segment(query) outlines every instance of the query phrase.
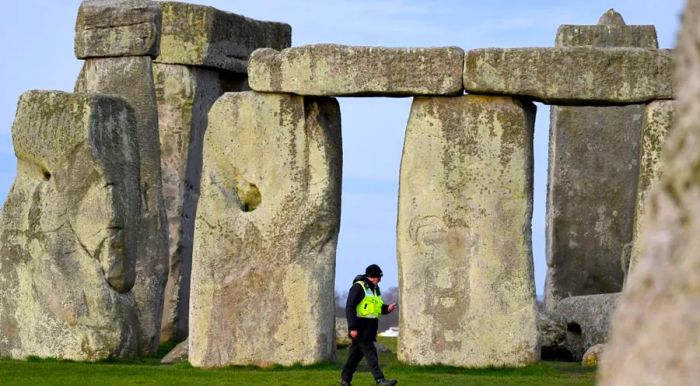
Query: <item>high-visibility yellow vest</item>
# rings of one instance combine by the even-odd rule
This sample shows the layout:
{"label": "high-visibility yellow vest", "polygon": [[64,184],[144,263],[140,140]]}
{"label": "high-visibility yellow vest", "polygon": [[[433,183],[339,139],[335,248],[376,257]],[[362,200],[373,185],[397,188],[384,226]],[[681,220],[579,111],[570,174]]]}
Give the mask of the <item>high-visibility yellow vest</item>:
{"label": "high-visibility yellow vest", "polygon": [[356,283],[360,284],[364,291],[365,295],[361,302],[360,302],[356,308],[356,316],[364,318],[370,318],[377,319],[381,313],[383,302],[380,295],[378,295],[376,289],[371,289],[365,286],[365,283],[362,281],[357,281]]}

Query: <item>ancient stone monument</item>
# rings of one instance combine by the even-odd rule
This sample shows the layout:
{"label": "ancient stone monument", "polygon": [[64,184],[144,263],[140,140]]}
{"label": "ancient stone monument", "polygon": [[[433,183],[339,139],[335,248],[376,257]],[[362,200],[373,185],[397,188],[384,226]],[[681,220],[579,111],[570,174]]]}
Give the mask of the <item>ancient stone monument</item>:
{"label": "ancient stone monument", "polygon": [[[590,70],[611,78],[600,83],[588,83],[598,93],[613,92],[619,94],[596,102],[605,104],[636,103],[616,106],[552,106],[550,124],[548,203],[547,210],[547,259],[548,267],[544,300],[549,310],[554,310],[561,299],[571,296],[618,292],[622,290],[624,275],[620,259],[624,246],[632,241],[632,229],[636,204],[636,187],[639,176],[639,151],[640,133],[643,126],[645,105],[637,103],[652,99],[671,98],[671,57],[667,51],[657,51],[658,45],[654,26],[627,26],[619,13],[610,10],[601,16],[597,26],[560,25],[556,40],[557,47],[578,52],[601,52],[590,57],[610,61],[599,67],[590,67],[595,61],[583,64],[575,78],[585,81],[592,79]],[[649,97],[620,100],[616,96],[641,85],[655,84],[665,92],[648,91]],[[649,64],[633,63],[646,55],[657,56]],[[584,352],[577,352],[575,356],[580,357]]]}
{"label": "ancient stone monument", "polygon": [[209,112],[209,124],[204,141],[201,192],[195,227],[189,333],[189,360],[194,366],[213,367],[229,365],[308,364],[331,360],[335,352],[334,290],[335,252],[340,219],[341,145],[339,106],[334,99],[250,92],[223,94]]}
{"label": "ancient stone monument", "polygon": [[409,119],[401,166],[397,236],[397,244],[401,290],[399,359],[412,364],[440,364],[472,367],[525,365],[539,360],[536,319],[534,277],[530,233],[532,206],[532,140],[535,112],[534,104],[506,97],[468,95],[459,97],[415,98]]}
{"label": "ancient stone monument", "polygon": [[[73,94],[31,91],[21,97],[13,132],[19,174],[0,217],[0,356],[22,358],[32,355],[84,360],[152,354],[162,340],[182,340],[189,332],[187,356],[194,367],[312,363],[332,360],[336,350],[333,283],[339,227],[342,160],[340,109],[333,96],[414,96],[402,157],[397,237],[402,313],[398,359],[408,363],[477,367],[526,365],[540,358],[531,245],[534,100],[552,104],[548,222],[547,316],[552,315],[549,345],[565,344],[579,358],[590,345],[605,341],[608,317],[617,302],[624,278],[619,259],[624,246],[630,246],[633,269],[602,380],[619,385],[645,372],[619,358],[631,351],[646,370],[654,366],[679,385],[699,358],[688,346],[694,341],[694,289],[697,203],[697,152],[691,149],[698,119],[692,99],[700,82],[692,76],[700,59],[691,49],[699,38],[688,25],[684,34],[686,73],[680,119],[669,148],[673,155],[666,167],[659,154],[673,120],[672,52],[658,49],[654,26],[629,26],[612,10],[605,13],[597,26],[561,26],[554,48],[495,49],[355,47],[325,44],[291,47],[291,27],[282,23],[262,22],[198,5],[140,0],[84,0],[76,24],[75,54],[85,62]],[[660,336],[681,349],[652,364],[651,350],[661,346]],[[682,327],[658,335],[655,327],[682,320]],[[700,5],[692,0],[688,17],[695,23]],[[579,332],[578,338],[557,330],[562,323]],[[654,316],[643,315],[642,304],[652,304]]]}
{"label": "ancient stone monument", "polygon": [[700,55],[697,48],[700,43],[700,1],[692,0],[687,2],[678,42],[676,74],[678,113],[674,127],[665,146],[666,159],[663,174],[655,188],[652,188],[644,215],[640,237],[642,254],[629,276],[611,327],[611,340],[606,348],[599,374],[599,383],[604,386],[617,385],[692,385],[700,378],[700,353],[699,346],[700,316],[699,312],[700,294],[698,287],[700,280],[700,188],[700,153],[698,145],[700,134]]}
{"label": "ancient stone monument", "polygon": [[30,91],[21,96],[12,130],[14,148],[17,159],[17,176],[0,215],[0,352],[0,356],[22,359],[30,355],[65,359],[93,361],[113,356],[132,357],[138,354],[139,324],[132,289],[134,285],[137,254],[137,226],[140,207],[138,180],[139,162],[134,111],[125,100],[117,97],[56,92]]}
{"label": "ancient stone monument", "polygon": [[204,6],[174,2],[161,2],[162,22],[160,52],[153,65],[159,125],[163,192],[169,230],[169,274],[164,297],[160,341],[183,340],[188,335],[188,322],[193,236],[202,165],[202,143],[207,124],[207,114],[217,98],[227,91],[242,91],[247,89],[247,58],[254,49],[261,47],[286,48],[291,44],[291,29],[287,24],[257,21]]}

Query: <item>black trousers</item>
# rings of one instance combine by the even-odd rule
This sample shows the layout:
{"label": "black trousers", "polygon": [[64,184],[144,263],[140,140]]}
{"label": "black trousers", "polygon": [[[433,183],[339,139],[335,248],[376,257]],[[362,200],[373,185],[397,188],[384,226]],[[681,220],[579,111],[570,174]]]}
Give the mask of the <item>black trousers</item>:
{"label": "black trousers", "polygon": [[384,378],[384,374],[379,367],[377,351],[373,341],[367,341],[354,339],[349,348],[349,355],[346,363],[342,370],[341,378],[348,383],[352,381],[353,375],[359,363],[364,356],[366,361],[375,380],[382,379]]}

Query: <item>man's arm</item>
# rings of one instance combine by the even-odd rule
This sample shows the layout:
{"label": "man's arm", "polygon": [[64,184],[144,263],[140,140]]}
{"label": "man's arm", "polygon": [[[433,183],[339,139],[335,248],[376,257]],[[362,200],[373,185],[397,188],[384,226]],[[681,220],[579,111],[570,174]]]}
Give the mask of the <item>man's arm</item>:
{"label": "man's arm", "polygon": [[357,305],[361,302],[364,297],[364,293],[361,286],[355,282],[351,288],[349,292],[347,300],[345,309],[348,326],[348,331],[357,330],[358,326],[358,322],[356,313],[356,309]]}

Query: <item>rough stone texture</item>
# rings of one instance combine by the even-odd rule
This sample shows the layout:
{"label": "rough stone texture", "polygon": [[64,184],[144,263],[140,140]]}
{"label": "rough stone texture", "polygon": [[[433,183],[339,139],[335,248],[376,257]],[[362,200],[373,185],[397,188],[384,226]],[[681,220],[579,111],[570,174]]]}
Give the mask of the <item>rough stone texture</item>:
{"label": "rough stone texture", "polygon": [[631,242],[638,174],[639,140],[644,109],[643,105],[595,107],[551,107],[547,221],[547,262],[548,268],[545,287],[545,303],[550,311],[555,308],[559,300],[571,296],[617,292],[622,290],[624,274],[620,266],[620,257],[624,245]]}
{"label": "rough stone texture", "polygon": [[75,55],[81,59],[93,57],[137,56],[158,56],[159,48],[161,21],[161,11],[158,3],[144,0],[83,0],[79,9],[75,30]]}
{"label": "rough stone texture", "polygon": [[611,294],[603,294],[583,296],[575,296],[564,299],[558,304],[557,311],[567,326],[566,348],[572,353],[574,360],[581,360],[586,350],[593,345],[607,342],[609,323],[619,299],[620,293],[613,293]]}
{"label": "rough stone texture", "polygon": [[194,367],[211,367],[231,365],[308,364],[331,360],[335,351],[334,292],[335,253],[340,217],[340,186],[342,165],[339,106],[334,99],[244,92],[224,94],[211,108],[204,142],[201,190],[195,227],[189,333],[190,350],[189,359]]}
{"label": "rough stone texture", "polygon": [[407,129],[401,165],[397,236],[400,291],[400,330],[398,356],[401,361],[418,365],[439,364],[473,367],[504,366],[520,366],[537,361],[539,356],[530,226],[532,207],[532,141],[535,106],[509,97],[472,96],[416,98],[413,103]]}
{"label": "rough stone texture", "polygon": [[188,357],[189,348],[189,344],[187,338],[178,344],[167,354],[161,359],[160,364],[172,364],[187,361]]}
{"label": "rough stone texture", "polygon": [[537,317],[537,324],[539,335],[539,339],[541,350],[541,360],[566,359],[571,359],[565,345],[567,333],[566,332],[566,325],[562,319],[558,314],[544,310],[538,310]]}
{"label": "rough stone texture", "polygon": [[645,110],[640,149],[640,167],[637,193],[635,219],[633,227],[633,241],[629,264],[631,270],[637,264],[642,253],[640,249],[641,243],[639,237],[642,219],[646,210],[646,201],[653,184],[657,183],[661,176],[664,166],[662,150],[673,124],[673,117],[676,110],[676,101],[656,101],[647,105]]}
{"label": "rough stone texture", "polygon": [[642,229],[641,237],[643,254],[629,277],[611,328],[611,339],[600,367],[599,382],[602,386],[619,385],[694,385],[700,377],[700,294],[700,207],[700,103],[700,28],[700,0],[688,0],[678,41],[678,65],[676,74],[678,90],[678,112],[674,126],[665,146],[666,161],[662,178],[650,195],[649,204],[643,222],[653,225]]}
{"label": "rough stone texture", "polygon": [[612,9],[610,9],[602,15],[597,25],[561,25],[558,29],[555,43],[556,47],[578,46],[621,47],[658,48],[658,43],[656,31],[654,25],[626,25],[621,15]]}
{"label": "rough stone texture", "polygon": [[193,233],[202,167],[202,146],[204,134],[207,124],[207,113],[218,97],[228,90],[245,88],[245,77],[240,77],[235,83],[230,76],[208,68],[155,63],[153,67],[159,121],[163,193],[169,229],[169,273],[165,291],[160,340],[163,342],[172,340],[181,341],[187,336],[188,330],[189,296]]}
{"label": "rough stone texture", "polygon": [[179,64],[211,67],[238,73],[246,73],[248,56],[256,49],[262,47],[270,47],[276,49],[282,49],[291,46],[291,28],[288,24],[258,21],[235,14],[221,11],[211,7],[177,2],[161,2],[163,15],[160,54],[155,61],[160,63]]}
{"label": "rough stone texture", "polygon": [[21,96],[12,130],[13,141],[17,162],[17,176],[0,215],[0,357],[23,358],[28,355],[92,361],[110,357],[131,357],[137,354],[138,321],[133,296],[129,291],[134,283],[137,223],[139,210],[138,175],[139,158],[136,141],[136,124],[132,108],[121,98],[105,96],[39,91],[30,91]]}
{"label": "rough stone texture", "polygon": [[159,345],[159,335],[163,304],[163,294],[168,274],[168,236],[167,221],[162,193],[157,107],[156,102],[151,59],[145,56],[141,57],[103,58],[89,59],[85,62],[76,86],[76,91],[84,91],[118,95],[124,97],[134,107],[137,124],[137,137],[140,157],[141,213],[138,229],[136,273],[136,283],[133,290],[138,307],[141,329],[140,349],[142,354],[156,353]]}
{"label": "rough stone texture", "polygon": [[583,356],[581,363],[583,367],[596,367],[601,360],[606,344],[597,344],[589,348],[588,348]]}
{"label": "rough stone texture", "polygon": [[342,318],[336,317],[335,321],[336,341],[336,345],[338,348],[342,347],[346,347],[350,345],[352,341],[350,340],[349,333],[347,323],[347,318]]}
{"label": "rough stone texture", "polygon": [[624,104],[644,102],[659,99],[673,99],[672,76],[672,53],[668,50],[632,48],[586,47],[563,47],[559,48],[511,48],[501,49],[491,48],[471,50],[466,53],[464,68],[464,88],[471,93],[519,95],[554,104]]}
{"label": "rough stone texture", "polygon": [[396,48],[349,46],[329,44],[320,44],[289,48],[280,52],[272,49],[257,49],[250,58],[249,73],[251,89],[259,91],[292,93],[303,95],[332,96],[363,96],[449,95],[462,93],[462,72],[464,53],[462,49],[456,47],[434,48]]}

